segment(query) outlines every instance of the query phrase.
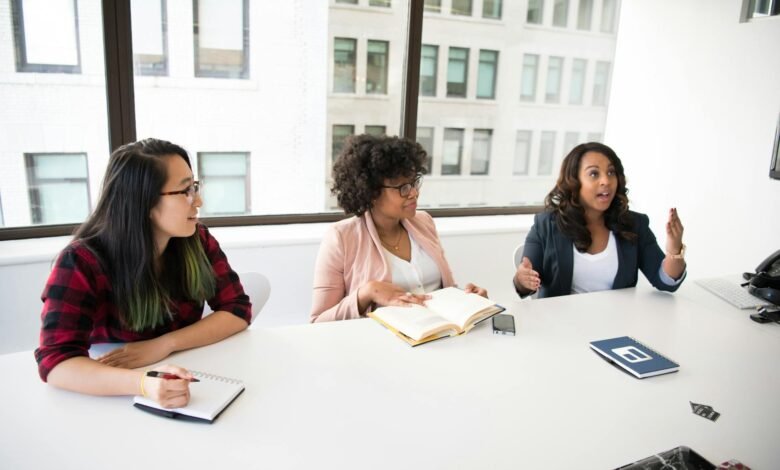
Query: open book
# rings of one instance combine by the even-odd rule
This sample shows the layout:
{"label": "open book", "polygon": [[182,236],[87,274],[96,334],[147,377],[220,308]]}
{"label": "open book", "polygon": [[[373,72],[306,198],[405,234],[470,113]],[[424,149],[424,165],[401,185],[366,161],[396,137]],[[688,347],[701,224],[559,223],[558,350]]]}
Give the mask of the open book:
{"label": "open book", "polygon": [[425,302],[425,306],[415,305],[408,307],[397,307],[393,306],[381,307],[372,312],[367,315],[376,320],[409,344],[414,346],[444,337],[462,334],[468,331],[481,321],[505,310],[490,300],[473,293],[467,293],[455,287],[449,287],[429,293],[433,297]]}
{"label": "open book", "polygon": [[201,381],[190,384],[190,401],[186,407],[169,409],[163,407],[158,403],[148,398],[140,396],[134,396],[134,406],[148,412],[170,418],[194,421],[201,421],[212,423],[245,389],[243,382],[237,380],[196,371],[189,371]]}

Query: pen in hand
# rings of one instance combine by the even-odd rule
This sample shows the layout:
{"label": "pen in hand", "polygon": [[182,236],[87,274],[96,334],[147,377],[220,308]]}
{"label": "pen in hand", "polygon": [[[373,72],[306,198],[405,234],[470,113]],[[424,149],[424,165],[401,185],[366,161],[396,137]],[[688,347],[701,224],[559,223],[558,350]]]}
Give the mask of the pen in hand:
{"label": "pen in hand", "polygon": [[[150,377],[154,377],[169,380],[188,380],[171,373],[151,370],[146,372],[146,376]],[[194,378],[188,379],[189,382],[199,382],[199,379],[192,377]]]}

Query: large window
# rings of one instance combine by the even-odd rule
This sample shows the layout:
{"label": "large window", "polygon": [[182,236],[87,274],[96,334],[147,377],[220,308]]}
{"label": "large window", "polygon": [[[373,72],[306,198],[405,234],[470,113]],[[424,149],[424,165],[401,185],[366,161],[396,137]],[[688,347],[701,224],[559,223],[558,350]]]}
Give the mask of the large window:
{"label": "large window", "polygon": [[11,0],[16,56],[17,72],[81,73],[81,63],[78,15],[76,0]]}
{"label": "large window", "polygon": [[465,48],[453,47],[449,47],[449,57],[447,79],[447,97],[466,97],[467,89],[468,62],[469,50]]}
{"label": "large window", "polygon": [[193,23],[195,58],[195,76],[200,77],[233,78],[245,79],[249,77],[249,29],[248,18],[249,0],[193,0]]}
{"label": "large window", "polygon": [[250,190],[249,153],[241,152],[199,152],[198,157],[198,177],[203,185],[203,205],[200,210],[205,215],[242,215],[250,212]]}
{"label": "large window", "polygon": [[459,175],[461,171],[461,164],[463,149],[464,133],[464,129],[445,128],[444,133],[441,174],[444,175]]}
{"label": "large window", "polygon": [[572,61],[572,65],[569,95],[569,104],[574,105],[578,105],[583,104],[583,98],[587,65],[587,61],[583,59],[575,59]]}
{"label": "large window", "polygon": [[428,45],[422,45],[420,71],[420,96],[436,96],[437,75],[438,61],[438,46]]}
{"label": "large window", "polygon": [[563,58],[559,57],[548,57],[548,63],[545,98],[545,103],[558,103],[560,100],[560,94],[562,77],[563,63]]}
{"label": "large window", "polygon": [[356,63],[356,40],[349,38],[337,38],[334,39],[334,52],[333,56],[334,64],[334,81],[333,91],[343,93],[355,93]]}
{"label": "large window", "polygon": [[520,99],[523,101],[532,102],[536,100],[536,93],[538,70],[539,56],[532,54],[525,54],[523,58],[521,89]]}
{"label": "large window", "polygon": [[81,221],[89,214],[90,208],[87,162],[87,155],[83,154],[25,154],[25,161],[27,169],[27,180],[29,191],[31,218],[33,224],[49,224],[72,223]]}
{"label": "large window", "polygon": [[387,94],[388,60],[388,53],[389,43],[386,41],[368,40],[367,50],[366,94]]}
{"label": "large window", "polygon": [[498,51],[484,50],[480,50],[479,63],[477,86],[477,98],[494,99],[495,95],[496,80],[498,63]]}
{"label": "large window", "polygon": [[131,4],[134,68],[136,75],[168,75],[167,38],[166,0],[132,0]]}
{"label": "large window", "polygon": [[471,168],[471,175],[487,175],[489,171],[489,167],[491,150],[492,130],[488,129],[475,129],[473,136]]}

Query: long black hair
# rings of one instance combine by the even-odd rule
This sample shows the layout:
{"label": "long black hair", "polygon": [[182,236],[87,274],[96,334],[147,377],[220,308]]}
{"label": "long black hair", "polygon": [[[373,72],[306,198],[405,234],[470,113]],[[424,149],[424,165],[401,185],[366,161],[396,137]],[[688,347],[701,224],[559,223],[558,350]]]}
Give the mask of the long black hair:
{"label": "long black hair", "polygon": [[213,296],[216,288],[215,274],[206,255],[197,231],[191,236],[183,238],[171,238],[158,264],[151,212],[160,200],[162,190],[167,180],[167,166],[164,157],[178,154],[192,168],[187,152],[181,147],[166,141],[150,138],[122,146],[112,153],[106,171],[99,200],[94,211],[76,232],[75,239],[80,241],[96,255],[111,281],[114,299],[124,325],[134,331],[161,326],[170,314],[169,306],[173,299],[183,298],[195,301],[202,301]]}
{"label": "long black hair", "polygon": [[628,211],[629,207],[628,192],[624,170],[622,163],[614,151],[609,147],[601,143],[591,142],[577,145],[565,158],[562,163],[559,176],[555,186],[545,198],[546,209],[556,215],[556,222],[559,229],[566,237],[572,239],[575,246],[580,252],[586,252],[593,241],[585,219],[585,212],[580,202],[579,197],[581,185],[579,179],[579,170],[581,160],[586,153],[593,152],[599,153],[605,156],[615,168],[618,184],[616,194],[604,215],[605,225],[610,231],[616,231],[621,238],[634,242],[637,238],[632,219]]}

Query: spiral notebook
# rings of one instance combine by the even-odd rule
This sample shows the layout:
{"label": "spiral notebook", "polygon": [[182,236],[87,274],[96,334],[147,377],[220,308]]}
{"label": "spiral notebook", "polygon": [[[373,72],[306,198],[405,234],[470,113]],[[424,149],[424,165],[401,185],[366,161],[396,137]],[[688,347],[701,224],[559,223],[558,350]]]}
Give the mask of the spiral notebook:
{"label": "spiral notebook", "polygon": [[679,370],[680,365],[631,337],[624,336],[603,340],[590,342],[590,347],[608,361],[638,378],[642,378],[675,372]]}
{"label": "spiral notebook", "polygon": [[213,423],[219,416],[245,389],[244,383],[238,380],[197,371],[190,371],[200,382],[190,383],[190,401],[186,407],[169,409],[148,398],[140,396],[134,396],[134,406],[147,412],[168,418]]}

